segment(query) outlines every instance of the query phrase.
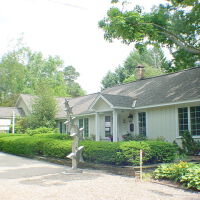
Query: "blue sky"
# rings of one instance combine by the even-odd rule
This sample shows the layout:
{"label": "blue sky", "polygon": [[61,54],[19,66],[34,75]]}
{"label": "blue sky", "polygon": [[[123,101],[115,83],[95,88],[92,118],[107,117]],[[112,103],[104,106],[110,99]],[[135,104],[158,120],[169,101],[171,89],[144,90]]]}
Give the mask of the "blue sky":
{"label": "blue sky", "polygon": [[[18,39],[23,32],[24,43],[30,47],[33,51],[41,51],[45,56],[50,55],[58,55],[65,61],[65,65],[73,65],[80,74],[78,81],[87,93],[91,93],[100,91],[100,82],[107,72],[109,70],[113,71],[120,63],[121,65],[133,48],[133,45],[128,46],[116,41],[113,43],[109,43],[103,39],[103,31],[98,28],[98,21],[102,19],[111,5],[109,0],[16,0],[0,0],[0,25],[1,29],[0,36],[0,42],[1,46],[0,51],[0,56],[12,47],[12,40]],[[154,5],[165,1],[155,0],[142,1],[140,0],[135,0],[133,4],[139,4],[148,9]]]}

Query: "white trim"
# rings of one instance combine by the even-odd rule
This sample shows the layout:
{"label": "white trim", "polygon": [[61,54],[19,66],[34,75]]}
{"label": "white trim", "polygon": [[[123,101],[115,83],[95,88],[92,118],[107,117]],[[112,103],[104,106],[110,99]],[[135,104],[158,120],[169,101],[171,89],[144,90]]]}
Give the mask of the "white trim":
{"label": "white trim", "polygon": [[175,107],[175,119],[176,133],[176,138],[177,138],[181,137],[179,135],[179,124],[178,113],[178,109],[179,108]]}
{"label": "white trim", "polygon": [[100,94],[98,94],[100,95],[96,97],[96,98],[89,107],[89,110],[95,111],[93,109],[94,106],[101,97],[112,109],[113,107],[113,105],[104,97]]}
{"label": "white trim", "polygon": [[189,100],[177,102],[162,104],[158,104],[146,106],[136,107],[135,110],[142,109],[150,108],[159,107],[171,105],[184,104],[189,103],[200,102],[200,99],[195,99],[197,100]]}
{"label": "white trim", "polygon": [[132,106],[134,109],[136,105],[136,102],[138,101],[134,100]]}
{"label": "white trim", "polygon": [[133,108],[131,107],[111,107],[114,109],[122,109],[129,110],[133,110]]}
{"label": "white trim", "polygon": [[145,111],[146,115],[145,113],[146,117],[146,137],[149,137],[149,124],[148,113],[149,112]]}
{"label": "white trim", "polygon": [[82,114],[74,114],[71,116],[77,117],[81,117],[88,116],[95,115],[95,111],[94,113],[90,113]]}
{"label": "white trim", "polygon": [[[176,139],[180,139],[183,137],[179,135],[179,125],[178,112],[178,108],[184,108],[180,106],[175,108],[176,110],[175,115],[176,113]],[[190,107],[194,107],[192,106],[184,106],[187,107],[188,113],[188,130],[190,133],[191,135],[191,120],[190,111]],[[198,136],[192,136],[192,138],[196,139],[200,139],[200,135]]]}

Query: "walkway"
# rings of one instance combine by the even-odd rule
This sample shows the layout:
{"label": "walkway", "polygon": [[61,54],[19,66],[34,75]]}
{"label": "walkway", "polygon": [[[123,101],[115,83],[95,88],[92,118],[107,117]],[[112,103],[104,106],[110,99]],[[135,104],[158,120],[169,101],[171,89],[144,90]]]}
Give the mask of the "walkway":
{"label": "walkway", "polygon": [[154,183],[144,182],[143,183],[137,182],[131,176],[130,178],[126,177],[108,174],[101,171],[91,170],[86,170],[81,174],[73,175],[62,173],[69,168],[63,166],[25,158],[2,153],[0,153],[0,200],[200,200],[200,194],[158,184]]}

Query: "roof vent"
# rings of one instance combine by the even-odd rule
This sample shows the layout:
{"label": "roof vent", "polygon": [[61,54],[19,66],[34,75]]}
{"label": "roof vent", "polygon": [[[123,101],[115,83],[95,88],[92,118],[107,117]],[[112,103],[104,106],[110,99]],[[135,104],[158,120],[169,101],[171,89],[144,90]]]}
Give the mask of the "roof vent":
{"label": "roof vent", "polygon": [[145,70],[143,65],[140,65],[136,66],[136,70],[135,68],[136,72],[136,79],[139,80],[144,78],[144,74]]}

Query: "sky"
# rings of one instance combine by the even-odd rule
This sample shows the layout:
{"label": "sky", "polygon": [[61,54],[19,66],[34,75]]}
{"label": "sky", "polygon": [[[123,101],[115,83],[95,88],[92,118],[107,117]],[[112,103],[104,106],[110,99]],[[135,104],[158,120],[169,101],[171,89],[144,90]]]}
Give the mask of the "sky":
{"label": "sky", "polygon": [[[104,40],[104,33],[98,26],[98,21],[105,17],[107,11],[111,6],[110,0],[16,0],[0,0],[0,25],[1,29],[0,34],[0,55],[2,55],[8,51],[13,41],[21,37],[22,33],[24,38],[23,42],[33,50],[42,52],[44,56],[53,55],[51,56],[58,55],[65,62],[65,66],[72,65],[80,74],[78,81],[87,94],[99,92],[101,88],[101,81],[108,71],[112,71],[124,61],[134,47],[134,45],[126,45],[117,40],[112,43]],[[163,2],[159,0],[133,0],[134,4],[139,4],[148,10],[154,5],[161,3]]]}

